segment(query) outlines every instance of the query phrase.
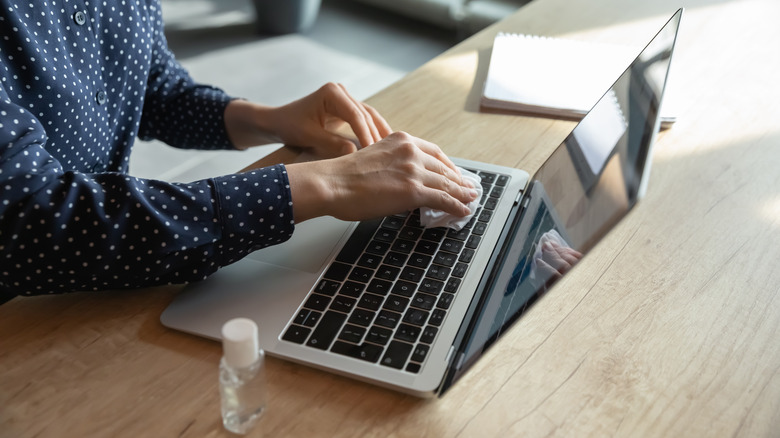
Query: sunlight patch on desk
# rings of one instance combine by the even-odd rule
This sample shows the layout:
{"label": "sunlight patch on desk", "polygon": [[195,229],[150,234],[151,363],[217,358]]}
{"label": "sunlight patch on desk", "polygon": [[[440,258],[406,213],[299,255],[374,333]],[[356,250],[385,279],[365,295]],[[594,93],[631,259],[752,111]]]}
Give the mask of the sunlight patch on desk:
{"label": "sunlight patch on desk", "polygon": [[773,228],[780,228],[780,196],[776,196],[774,199],[770,199],[763,202],[759,207],[759,213],[761,217],[765,220],[770,223]]}
{"label": "sunlight patch on desk", "polygon": [[[363,100],[404,76],[404,71],[388,67],[334,50],[300,35],[288,35],[241,45],[185,59],[182,63],[197,81],[218,86],[231,95],[270,105],[281,105],[300,98],[314,91],[327,82],[343,83],[356,99]],[[139,140],[134,147],[130,166],[131,174],[141,177],[185,182],[235,172],[278,148],[278,144],[251,148],[245,152],[187,150],[168,147],[159,142],[143,142]]]}

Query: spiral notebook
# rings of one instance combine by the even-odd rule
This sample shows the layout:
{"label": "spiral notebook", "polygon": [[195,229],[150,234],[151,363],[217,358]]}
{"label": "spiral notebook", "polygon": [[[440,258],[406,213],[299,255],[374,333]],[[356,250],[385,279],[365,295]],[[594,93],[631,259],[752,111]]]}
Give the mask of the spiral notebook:
{"label": "spiral notebook", "polygon": [[[499,33],[495,38],[481,101],[482,108],[577,120],[581,119],[593,106],[614,81],[631,63],[638,52],[637,48],[626,45],[598,43],[551,37],[510,33]],[[661,121],[666,128],[677,119],[671,113],[662,108]],[[668,102],[664,106],[670,108]]]}

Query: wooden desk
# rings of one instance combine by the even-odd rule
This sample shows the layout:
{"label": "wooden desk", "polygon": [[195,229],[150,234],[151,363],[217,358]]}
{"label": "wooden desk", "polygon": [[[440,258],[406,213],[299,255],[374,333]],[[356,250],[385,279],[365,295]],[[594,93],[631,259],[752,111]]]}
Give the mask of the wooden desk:
{"label": "wooden desk", "polygon": [[[478,113],[477,100],[494,34],[499,30],[643,44],[679,6],[686,6],[675,67],[679,124],[659,137],[648,197],[556,287],[533,307],[442,400],[421,400],[279,360],[268,359],[270,409],[253,436],[442,436],[778,436],[780,425],[780,209],[780,82],[777,77],[780,1],[716,1],[536,0],[513,16],[452,49],[369,100],[386,115],[393,126],[439,143],[449,154],[535,170],[572,127],[572,123]],[[220,423],[217,373],[220,345],[163,328],[157,319],[178,288],[160,288],[140,291],[17,299],[0,307],[0,437],[43,436],[227,436]]]}

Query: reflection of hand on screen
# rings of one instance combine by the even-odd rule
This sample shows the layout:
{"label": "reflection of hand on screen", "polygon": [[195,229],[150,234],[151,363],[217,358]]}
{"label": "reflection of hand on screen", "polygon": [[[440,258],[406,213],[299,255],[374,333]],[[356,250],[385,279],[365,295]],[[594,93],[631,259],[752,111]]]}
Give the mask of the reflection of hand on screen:
{"label": "reflection of hand on screen", "polygon": [[537,260],[537,266],[544,277],[555,278],[559,278],[569,270],[575,264],[581,259],[582,254],[574,249],[558,245],[556,242],[547,242],[542,245],[542,258]]}
{"label": "reflection of hand on screen", "polygon": [[[558,279],[564,275],[575,264],[582,258],[582,254],[574,249],[568,247],[553,229],[552,231],[544,234],[540,239],[538,249],[535,255],[536,276],[543,279]],[[555,234],[550,235],[551,232]]]}

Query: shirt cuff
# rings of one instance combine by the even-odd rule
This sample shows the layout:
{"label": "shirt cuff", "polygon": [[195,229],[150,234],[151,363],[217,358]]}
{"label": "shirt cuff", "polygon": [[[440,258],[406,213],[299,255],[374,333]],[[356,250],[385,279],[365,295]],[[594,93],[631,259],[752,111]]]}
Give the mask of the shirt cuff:
{"label": "shirt cuff", "polygon": [[237,174],[214,178],[219,220],[222,226],[222,240],[231,244],[232,250],[239,258],[251,252],[264,247],[281,243],[289,239],[294,231],[294,221],[290,188],[286,168],[280,164],[273,166]]}

